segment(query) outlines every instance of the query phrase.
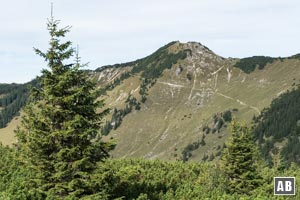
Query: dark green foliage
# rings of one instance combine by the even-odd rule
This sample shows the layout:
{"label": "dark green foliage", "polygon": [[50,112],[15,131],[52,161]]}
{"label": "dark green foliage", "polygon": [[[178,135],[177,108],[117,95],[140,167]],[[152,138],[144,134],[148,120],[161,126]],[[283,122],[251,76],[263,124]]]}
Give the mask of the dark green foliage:
{"label": "dark green foliage", "polygon": [[213,133],[213,134],[217,132],[219,133],[221,128],[224,127],[226,128],[227,127],[227,123],[231,121],[232,119],[232,112],[230,110],[226,110],[226,111],[219,113],[214,114],[212,118],[213,122],[213,124],[210,128],[208,125],[205,125],[202,129],[203,133],[208,134],[211,132]]}
{"label": "dark green foliage", "polygon": [[232,115],[230,110],[228,110],[222,113],[224,114],[222,116],[225,122],[231,122],[232,118]]}
{"label": "dark green foliage", "polygon": [[[201,142],[200,140],[200,145],[203,146],[207,145],[206,144],[205,139],[205,137],[202,137]],[[204,136],[204,135],[203,134],[203,136]]]}
{"label": "dark green foliage", "polygon": [[120,77],[116,78],[113,82],[106,85],[105,87],[101,88],[99,94],[102,95],[106,94],[107,91],[110,91],[114,89],[114,88],[122,83],[122,81],[130,77],[130,73],[129,72],[126,72],[122,73]]}
{"label": "dark green foliage", "polygon": [[24,165],[22,161],[18,159],[20,153],[14,148],[3,147],[0,142],[0,157],[1,155],[0,164],[0,199],[11,199],[15,200],[32,199],[40,199],[29,192],[30,186],[26,182],[33,177],[31,172],[28,167]]}
{"label": "dark green foliage", "polygon": [[[130,77],[131,75],[142,72],[142,79],[147,82],[146,85],[150,83],[153,84],[152,80],[160,76],[164,69],[169,68],[176,63],[179,58],[183,59],[187,56],[184,53],[180,52],[177,54],[167,54],[167,48],[171,46],[177,42],[174,41],[160,48],[155,52],[149,56],[132,62],[125,63],[113,65],[104,66],[97,69],[94,71],[100,72],[108,68],[118,68],[130,66],[132,68],[130,72],[126,72],[124,73],[112,83],[107,85],[101,90],[101,94],[105,94],[106,91],[111,90],[118,85],[124,80]],[[147,94],[141,94],[144,103],[145,102],[145,98]],[[143,89],[146,90],[146,88]]]}
{"label": "dark green foliage", "polygon": [[136,65],[139,61],[141,59],[138,59],[138,60],[130,62],[117,64],[112,65],[108,65],[102,66],[96,69],[95,68],[95,72],[101,72],[107,69],[114,68],[120,68],[132,66]]}
{"label": "dark green foliage", "polygon": [[289,168],[292,163],[300,164],[300,144],[299,137],[300,133],[300,129],[298,126],[298,129],[296,133],[288,137],[288,141],[286,145],[282,148],[281,154],[282,160],[281,167]]}
{"label": "dark green foliage", "polygon": [[213,161],[215,159],[215,155],[213,153],[209,156],[208,161]]}
{"label": "dark green foliage", "polygon": [[276,58],[265,56],[252,56],[254,57],[243,58],[238,61],[235,65],[235,67],[239,68],[246,73],[248,73],[248,74],[252,72],[258,67],[258,69],[263,69],[268,63],[272,63],[275,61],[280,59],[281,61],[281,58]]}
{"label": "dark green foliage", "polygon": [[203,161],[207,161],[208,157],[208,155],[206,154],[204,154],[202,160]]}
{"label": "dark green foliage", "polygon": [[101,94],[105,94],[107,90],[111,90],[121,83],[123,80],[128,78],[132,75],[139,73],[141,73],[141,78],[142,82],[140,88],[139,94],[141,95],[141,102],[144,103],[147,99],[148,92],[147,94],[148,89],[156,83],[156,79],[159,78],[165,69],[169,69],[180,60],[185,59],[190,50],[179,51],[179,52],[175,54],[171,53],[168,53],[168,48],[177,42],[172,42],[162,47],[152,54],[146,57],[132,62],[121,64],[105,66],[97,69],[96,71],[101,71],[110,68],[114,67],[116,68],[120,67],[131,66],[132,68],[130,72],[126,72],[112,82],[101,89]]}
{"label": "dark green foliage", "polygon": [[121,109],[119,110],[115,108],[112,115],[111,124],[113,124],[112,127],[114,130],[118,128],[122,122],[123,117],[125,116],[132,111],[132,107],[131,107],[127,105],[126,106],[124,109]]}
{"label": "dark green foliage", "polygon": [[142,79],[142,82],[140,88],[139,93],[141,97],[141,102],[144,103],[145,103],[145,102],[147,98],[148,92],[147,94],[148,88],[149,87],[147,87],[149,83],[148,80],[149,79]]}
{"label": "dark green foliage", "polygon": [[216,129],[219,130],[220,130],[224,123],[224,122],[220,117],[216,123]]}
{"label": "dark green foliage", "polygon": [[37,81],[36,79],[26,84],[0,84],[0,95],[4,95],[0,98],[0,108],[2,108],[0,111],[0,128],[2,128],[6,126],[8,122],[9,122],[13,119],[12,118],[19,114],[20,109],[26,104],[28,97],[29,87],[35,86],[36,87],[38,86]]}
{"label": "dark green foliage", "polygon": [[36,53],[45,59],[48,64],[49,70],[43,69],[40,81],[41,88],[32,88],[30,95],[30,100],[24,109],[25,114],[22,120],[22,127],[16,131],[18,142],[18,149],[20,149],[20,158],[33,174],[33,178],[27,180],[28,190],[29,194],[40,196],[32,199],[77,199],[81,197],[93,196],[101,192],[91,180],[94,171],[98,162],[102,161],[108,157],[109,144],[101,142],[100,127],[100,123],[107,110],[105,110],[101,113],[96,113],[97,109],[103,106],[103,102],[97,101],[98,95],[96,88],[96,83],[90,79],[87,72],[80,69],[79,58],[77,54],[76,59],[76,64],[65,64],[64,61],[71,59],[74,52],[69,41],[62,43],[60,41],[70,29],[67,27],[59,30],[58,26],[59,22],[52,19],[48,21],[48,28],[51,39],[49,49],[44,53],[35,48]]}
{"label": "dark green foliage", "polygon": [[232,120],[232,138],[227,147],[223,150],[223,154],[222,158],[223,162],[223,171],[226,178],[227,182],[226,188],[229,193],[233,194],[234,193],[250,195],[254,189],[260,187],[261,179],[257,170],[257,153],[255,144],[253,139],[252,134],[247,126],[240,124]]}
{"label": "dark green foliage", "polygon": [[[135,65],[132,70],[132,73],[138,73],[145,70],[145,68],[150,68],[149,65],[150,64],[159,62],[159,59],[163,57],[165,55],[168,48],[169,47],[176,43],[176,41],[169,43],[166,45],[160,48],[155,52],[149,56],[146,57],[141,59],[137,60]],[[152,72],[151,74],[153,74]],[[151,72],[151,69],[150,70]]]}
{"label": "dark green foliage", "polygon": [[296,54],[287,58],[291,59],[300,59],[300,53],[298,54]]}
{"label": "dark green foliage", "polygon": [[221,156],[221,151],[217,151],[216,156],[215,154],[216,157]]}
{"label": "dark green foliage", "polygon": [[135,110],[140,110],[140,104],[136,98],[130,95],[129,95],[126,101],[124,102],[128,104],[127,105],[132,109],[133,108],[135,108]]}
{"label": "dark green foliage", "polygon": [[288,91],[277,98],[273,100],[269,108],[263,110],[260,116],[258,116],[256,120],[260,123],[255,127],[254,132],[257,140],[264,136],[268,137],[273,136],[275,140],[281,139],[282,138],[288,136],[297,125],[297,122],[300,118],[300,89],[293,89],[292,91]]}
{"label": "dark green foliage", "polygon": [[187,145],[183,150],[182,152],[182,156],[181,160],[184,162],[188,161],[191,156],[192,156],[192,152],[198,149],[199,147],[204,146],[206,145],[205,140],[205,135],[202,135],[202,139],[200,140]]}
{"label": "dark green foliage", "polygon": [[187,52],[185,51],[181,51],[176,54],[172,54],[167,53],[167,49],[162,49],[164,50],[158,51],[154,54],[147,60],[139,65],[138,65],[132,69],[132,72],[136,73],[141,71],[143,68],[143,71],[141,75],[142,79],[142,83],[139,92],[141,96],[141,102],[143,103],[146,101],[147,97],[148,85],[149,85],[153,86],[155,83],[157,78],[159,78],[165,69],[169,69],[173,66],[172,65],[177,63],[179,61],[177,60],[182,60],[186,58],[187,54]]}
{"label": "dark green foliage", "polygon": [[189,144],[183,149],[182,154],[182,159],[184,162],[188,161],[188,160],[192,155],[192,153],[191,152],[199,148],[200,143],[199,142],[195,142],[191,144]]}
{"label": "dark green foliage", "polygon": [[272,158],[270,154],[271,151],[274,147],[274,140],[270,139],[267,139],[264,144],[259,144],[259,148],[263,157],[264,157],[268,165],[269,166],[273,166],[273,163]]}
{"label": "dark green foliage", "polygon": [[233,108],[232,110],[233,112],[237,112],[238,110],[238,108]]}
{"label": "dark green foliage", "polygon": [[[177,63],[179,61],[177,60],[182,60],[186,58],[187,56],[187,52],[185,51],[179,51],[179,52],[175,54],[171,53],[168,53],[166,49],[158,55],[157,56],[159,57],[153,57],[153,59],[147,61],[150,63],[144,63],[147,67],[143,70],[142,77],[146,79],[150,79],[152,80],[157,78],[161,76],[162,72],[166,69],[170,69],[172,66],[172,65]],[[137,65],[136,68],[133,68],[133,72],[137,72],[144,68],[143,64],[142,66]]]}
{"label": "dark green foliage", "polygon": [[139,102],[135,105],[135,110],[140,110],[141,108],[141,106]]}
{"label": "dark green foliage", "polygon": [[141,97],[141,102],[144,103],[145,103],[147,99],[146,94],[143,94]]}
{"label": "dark green foliage", "polygon": [[219,195],[223,195],[222,184],[221,184],[223,177],[219,176],[218,173],[219,169],[213,167],[208,163],[201,165],[194,163],[171,162],[138,160],[126,160],[123,159],[119,160],[111,160],[107,161],[105,166],[99,168],[99,185],[107,185],[107,192],[109,195],[109,199],[121,198],[128,199],[135,199],[147,196],[148,199],[154,200],[167,199],[171,200],[178,199],[203,199],[211,197],[212,198],[218,195],[211,192],[212,189],[219,190]]}
{"label": "dark green foliage", "polygon": [[[98,199],[102,200],[115,199],[145,199],[158,200],[163,199],[167,200],[182,199],[224,199],[228,200],[241,199],[249,200],[256,199],[279,199],[273,195],[273,176],[296,176],[296,185],[299,185],[300,176],[300,169],[293,165],[287,170],[279,171],[275,168],[271,169],[259,166],[258,170],[263,179],[261,186],[255,189],[249,195],[241,194],[234,194],[226,193],[226,187],[228,182],[224,173],[218,166],[218,164],[206,162],[202,163],[165,162],[157,160],[151,161],[140,159],[109,159],[102,163],[98,163],[95,167],[96,169],[88,182],[96,186],[97,193],[79,199]],[[0,199],[7,199],[19,200],[28,199],[44,199],[46,198],[30,191],[31,186],[26,183],[34,177],[30,170],[21,162],[15,159],[19,157],[14,149],[4,148],[0,144]],[[205,155],[204,154],[204,161],[214,157]],[[296,196],[300,195],[300,191],[296,190]],[[80,198],[63,198],[66,199],[78,199]],[[51,196],[47,199],[54,199]]]}
{"label": "dark green foliage", "polygon": [[213,117],[214,128],[213,126],[212,130],[212,133],[214,133],[220,130],[224,124],[224,120],[222,116],[223,114],[221,113],[217,113],[219,114],[215,114]]}
{"label": "dark green foliage", "polygon": [[162,74],[165,69],[169,69],[180,60],[186,59],[188,50],[180,51],[176,54],[170,53],[169,54],[167,48],[175,43],[171,43],[167,45],[161,48],[151,55],[143,59],[132,68],[131,73],[138,73],[142,71],[141,76],[142,81],[139,93],[141,96],[141,102],[143,103],[146,101],[147,97],[148,85],[153,86],[155,83],[157,78],[159,78]]}
{"label": "dark green foliage", "polygon": [[270,152],[274,147],[274,142],[282,142],[285,137],[289,139],[286,147],[283,148],[282,154],[282,158],[285,163],[286,161],[286,166],[293,162],[300,164],[300,160],[299,159],[300,153],[298,150],[298,143],[297,136],[300,136],[300,132],[298,122],[300,118],[300,89],[298,88],[282,94],[277,98],[273,100],[270,107],[263,110],[261,114],[257,117],[254,117],[254,129],[253,131],[256,139],[260,145],[260,149],[262,153],[268,161],[269,164],[272,165],[272,158]]}
{"label": "dark green foliage", "polygon": [[4,94],[10,93],[11,91],[16,89],[22,84],[11,83],[13,84],[2,84],[1,82],[0,87],[0,93],[1,95]]}
{"label": "dark green foliage", "polygon": [[112,126],[110,121],[107,121],[103,127],[102,127],[101,131],[102,135],[108,135],[109,133],[113,128],[113,126]]}
{"label": "dark green foliage", "polygon": [[208,134],[210,133],[211,129],[208,125],[205,125],[202,129],[203,133]]}
{"label": "dark green foliage", "polygon": [[[224,173],[217,164],[207,163],[209,162],[199,163],[165,162],[157,160],[153,161],[149,161],[140,159],[118,159],[116,160],[108,160],[105,165],[101,165],[98,169],[98,173],[99,177],[95,177],[99,185],[105,188],[109,199],[121,198],[124,199],[142,199],[146,198],[153,200],[166,199],[164,200],[185,199],[230,199],[228,200],[241,199],[249,200],[256,199],[279,199],[273,195],[273,176],[296,176],[296,180],[299,180],[300,168],[292,168],[281,173],[275,169],[269,169],[261,166],[257,169],[262,177],[260,187],[251,188],[251,194],[234,194],[226,193],[226,187],[228,182]],[[206,155],[206,160],[210,158]],[[211,159],[215,156],[211,155]],[[299,195],[298,190],[296,195]]]}
{"label": "dark green foliage", "polygon": [[125,63],[117,64],[113,65],[109,65],[100,67],[95,70],[96,72],[100,72],[106,69],[111,68],[120,68],[130,66],[134,66],[142,62],[144,62],[144,60],[150,60],[154,57],[156,57],[159,53],[176,43],[176,41],[173,41],[160,48],[155,52],[151,55],[144,58],[138,59],[134,61]]}
{"label": "dark green foliage", "polygon": [[116,129],[121,125],[123,119],[127,114],[131,113],[133,109],[138,110],[140,110],[140,102],[134,97],[130,95],[128,95],[128,97],[125,102],[126,104],[125,108],[123,109],[116,109],[116,107],[113,111],[111,120],[106,122],[101,131],[103,135],[108,135],[111,130],[115,130]]}
{"label": "dark green foliage", "polygon": [[189,81],[193,80],[192,79],[192,75],[189,73],[187,73],[186,76]]}

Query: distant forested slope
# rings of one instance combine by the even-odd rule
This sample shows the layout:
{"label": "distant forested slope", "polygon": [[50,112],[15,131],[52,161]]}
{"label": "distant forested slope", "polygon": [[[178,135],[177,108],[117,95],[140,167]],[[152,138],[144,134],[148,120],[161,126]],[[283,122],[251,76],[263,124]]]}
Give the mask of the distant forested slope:
{"label": "distant forested slope", "polygon": [[11,120],[14,116],[18,115],[19,112],[22,106],[24,106],[26,102],[28,97],[29,87],[32,86],[36,86],[37,84],[37,80],[36,80],[31,81],[31,82],[23,84],[14,84],[16,83],[10,84],[0,84],[0,128],[2,128],[6,126]]}
{"label": "distant forested slope", "polygon": [[[283,161],[285,166],[289,166],[293,162],[300,164],[300,150],[299,148],[300,142],[299,138],[300,134],[300,89],[299,87],[281,95],[277,98],[273,100],[269,108],[264,109],[261,115],[257,117],[254,117],[255,126],[254,130],[254,134],[260,146],[260,148],[264,156],[268,161],[270,165],[273,165],[272,156],[278,153],[281,148],[280,156]],[[275,143],[282,144],[276,147]]]}
{"label": "distant forested slope", "polygon": [[243,71],[248,74],[252,72],[257,68],[261,70],[268,64],[271,64],[276,61],[281,60],[279,61],[284,61],[284,59],[300,59],[300,54],[295,54],[295,55],[288,57],[278,57],[260,56],[255,56],[243,58],[238,61],[235,65],[235,67],[239,68]]}

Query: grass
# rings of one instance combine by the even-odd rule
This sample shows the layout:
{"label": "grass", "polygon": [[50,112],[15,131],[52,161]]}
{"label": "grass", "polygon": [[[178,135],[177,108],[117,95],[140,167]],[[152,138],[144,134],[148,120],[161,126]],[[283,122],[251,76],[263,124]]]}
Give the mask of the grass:
{"label": "grass", "polygon": [[[178,78],[175,74],[176,66],[169,70],[166,70],[164,74],[158,81],[149,91],[148,99],[142,107],[141,111],[137,111],[125,117],[121,126],[116,130],[112,132],[110,136],[117,138],[118,144],[116,148],[112,153],[115,157],[134,157],[159,158],[167,160],[173,160],[179,157],[184,147],[188,144],[201,139],[202,133],[202,126],[207,123],[211,123],[213,114],[230,109],[237,108],[239,111],[234,114],[237,119],[249,123],[254,114],[258,115],[258,111],[251,107],[254,107],[260,110],[269,105],[272,100],[277,97],[277,94],[290,88],[294,78],[300,77],[300,70],[298,69],[299,61],[295,60],[285,60],[283,63],[278,61],[268,65],[262,70],[256,70],[249,75],[236,68],[232,69],[233,76],[228,84],[226,68],[222,69],[218,74],[217,92],[218,92],[233,98],[229,99],[213,93],[211,96],[203,98],[203,107],[197,106],[197,100],[201,99],[201,89],[205,90],[210,88],[214,89],[214,81],[212,76],[208,82],[208,76],[197,74],[197,80],[195,85],[195,89],[192,93],[192,101],[187,101],[194,81],[186,81],[187,63],[180,63],[186,67]],[[223,128],[221,133],[209,134],[205,139],[206,145],[194,151],[192,159],[198,161],[206,154],[217,153],[216,147],[220,145],[221,147],[230,135],[228,129]],[[179,88],[164,84],[158,82],[167,82],[184,86]],[[246,104],[241,106],[237,99]]]}
{"label": "grass", "polygon": [[0,141],[3,145],[7,146],[5,145],[11,146],[14,142],[15,144],[16,140],[15,136],[14,131],[19,124],[20,126],[21,119],[18,115],[17,117],[14,117],[8,125],[4,128],[0,129]]}
{"label": "grass", "polygon": [[[163,75],[159,78],[154,86],[149,89],[147,100],[141,107],[139,111],[134,110],[129,114],[125,116],[121,125],[117,130],[113,130],[105,139],[115,138],[117,142],[116,150],[112,151],[112,157],[144,157],[150,159],[158,158],[166,160],[175,160],[180,158],[182,150],[185,146],[202,138],[202,126],[212,124],[212,117],[215,113],[222,112],[229,109],[237,108],[239,112],[234,112],[234,116],[239,120],[249,123],[254,114],[259,114],[255,108],[260,110],[269,105],[273,99],[277,97],[279,93],[285,91],[290,88],[293,82],[300,77],[300,61],[295,59],[286,59],[282,62],[277,60],[271,64],[267,64],[262,70],[256,70],[248,75],[237,68],[233,67],[235,61],[216,59],[216,55],[211,55],[207,54],[207,57],[192,57],[196,63],[194,68],[190,60],[187,59],[178,63],[171,68],[164,71]],[[138,88],[141,83],[138,74],[125,80],[111,91],[107,91],[107,96],[104,95],[106,106],[112,108],[123,108],[128,93],[133,92],[132,95],[139,99]],[[228,128],[222,128],[220,133],[208,134],[205,139],[206,145],[194,151],[191,159],[197,161],[201,160],[204,154],[216,154],[218,145],[222,146],[230,136]],[[13,134],[13,130],[20,121],[19,119],[13,121],[5,128],[0,130],[0,140],[5,144],[10,145],[15,139]],[[177,43],[169,48],[171,52],[176,51],[180,48],[184,48],[184,44]],[[232,71],[232,77],[230,81],[227,80],[228,74],[226,69],[228,65]],[[176,71],[179,65],[183,66],[183,71],[177,76]],[[187,80],[186,74],[189,72],[193,74],[191,81]],[[223,67],[218,73],[216,85],[216,75],[210,74]],[[99,71],[94,76],[99,77]],[[244,104],[239,103],[238,100]]]}

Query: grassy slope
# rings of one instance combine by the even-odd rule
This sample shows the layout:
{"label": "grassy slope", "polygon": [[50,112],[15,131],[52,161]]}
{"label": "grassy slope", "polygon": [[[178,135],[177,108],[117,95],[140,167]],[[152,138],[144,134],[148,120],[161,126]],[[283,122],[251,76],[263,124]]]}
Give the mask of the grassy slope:
{"label": "grassy slope", "polygon": [[0,129],[0,141],[3,145],[7,146],[5,145],[11,146],[14,142],[15,144],[16,139],[14,135],[14,130],[19,124],[20,126],[21,119],[20,117],[16,117],[11,120],[11,122],[4,128]]}
{"label": "grassy slope", "polygon": [[[142,106],[140,111],[134,111],[125,117],[122,124],[118,129],[111,132],[107,138],[116,138],[118,144],[116,148],[111,154],[115,157],[132,157],[159,158],[167,160],[180,159],[181,152],[186,145],[202,138],[202,126],[211,124],[213,114],[224,111],[228,109],[238,108],[240,111],[233,113],[239,120],[250,121],[253,115],[258,113],[261,109],[269,105],[272,99],[276,97],[280,93],[290,88],[292,82],[300,76],[300,61],[290,59],[283,62],[277,61],[266,66],[264,70],[257,70],[249,74],[246,74],[237,68],[233,68],[234,61],[215,61],[216,57],[212,56],[204,59],[200,58],[193,58],[182,61],[174,66],[169,70],[165,70],[163,76],[159,78],[157,82],[148,92],[149,93],[147,101]],[[113,90],[108,92],[104,98],[108,107],[113,107],[122,108],[129,93],[138,98],[140,97],[138,93],[141,82],[138,75],[127,79]],[[216,153],[216,147],[223,144],[229,136],[227,128],[223,128],[220,133],[212,134],[208,134],[205,139],[206,145],[193,152],[192,159],[199,160],[206,154]],[[8,127],[0,130],[0,140],[5,144],[10,144],[14,141],[13,130],[19,122],[19,120],[13,120]],[[176,75],[176,70],[180,64],[183,66],[183,70],[179,76]],[[228,83],[228,76],[227,67],[232,71],[232,77]],[[191,73],[193,78],[190,82],[186,77],[186,73]],[[176,51],[180,47],[175,45],[170,48],[170,51]],[[212,63],[210,67],[204,66],[203,62]],[[118,72],[111,71],[111,78]],[[211,74],[221,68],[217,73]]]}
{"label": "grassy slope", "polygon": [[[118,144],[116,149],[112,154],[117,157],[138,157],[171,159],[175,159],[179,157],[183,148],[188,144],[200,139],[202,135],[202,126],[211,123],[212,114],[234,108],[238,108],[240,110],[234,114],[238,119],[246,122],[250,121],[254,114],[257,115],[260,110],[269,105],[272,99],[277,97],[280,93],[290,88],[294,78],[300,77],[299,60],[286,60],[283,62],[276,62],[271,65],[267,65],[264,70],[257,70],[250,74],[246,74],[236,68],[232,68],[232,77],[229,83],[227,79],[227,72],[225,68],[218,72],[217,88],[214,88],[215,84],[214,76],[207,77],[197,74],[197,80],[190,100],[188,99],[193,85],[193,81],[186,81],[184,70],[179,78],[175,76],[175,72],[176,66],[170,70],[165,72],[163,77],[149,90],[149,98],[142,107],[141,111],[135,111],[131,114],[125,117],[121,126],[109,135],[118,138]],[[207,144],[195,151],[193,159],[198,160],[202,158],[204,154],[216,153],[216,147],[223,144],[228,137],[228,130],[224,129],[218,134],[208,134],[205,140]],[[172,86],[165,84],[166,82],[179,85],[184,87]],[[196,104],[203,102],[202,106]],[[209,92],[211,96],[207,96]]]}

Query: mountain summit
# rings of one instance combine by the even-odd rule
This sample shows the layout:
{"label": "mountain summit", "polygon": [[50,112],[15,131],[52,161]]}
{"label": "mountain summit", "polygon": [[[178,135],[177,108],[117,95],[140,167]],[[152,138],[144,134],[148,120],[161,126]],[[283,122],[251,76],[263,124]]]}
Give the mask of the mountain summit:
{"label": "mountain summit", "polygon": [[[258,116],[264,108],[269,106],[273,100],[286,91],[292,88],[292,84],[300,77],[300,61],[297,56],[286,58],[275,58],[260,56],[241,59],[223,58],[201,44],[196,42],[181,43],[177,41],[165,45],[149,56],[127,63],[104,66],[90,72],[91,77],[96,80],[101,91],[101,98],[105,100],[105,108],[110,108],[111,112],[104,121],[102,132],[105,136],[105,140],[113,139],[117,141],[116,147],[112,152],[113,157],[143,157],[149,159],[158,158],[168,160],[212,160],[219,155],[229,135],[228,125],[233,117],[243,121],[250,122],[254,116]],[[14,120],[5,128],[0,129],[0,139],[6,144],[10,144],[11,140],[7,142],[4,136],[13,134],[12,130],[19,120]],[[9,90],[1,94],[3,99],[9,95]]]}
{"label": "mountain summit", "polygon": [[178,42],[172,42],[161,48],[149,56],[133,62],[104,67],[97,70],[94,75],[98,80],[107,86],[103,89],[104,98],[108,107],[112,107],[111,115],[108,119],[105,133],[109,133],[106,139],[113,138],[117,140],[117,145],[112,154],[116,157],[144,157],[149,159],[160,158],[169,160],[178,159],[189,160],[213,159],[219,155],[228,137],[228,123],[232,117],[249,122],[254,115],[259,115],[262,109],[269,106],[272,100],[285,91],[292,87],[292,83],[300,74],[298,68],[299,60],[295,58],[286,58],[254,57],[242,59],[223,58],[217,55],[205,46],[195,42],[182,43]]}

